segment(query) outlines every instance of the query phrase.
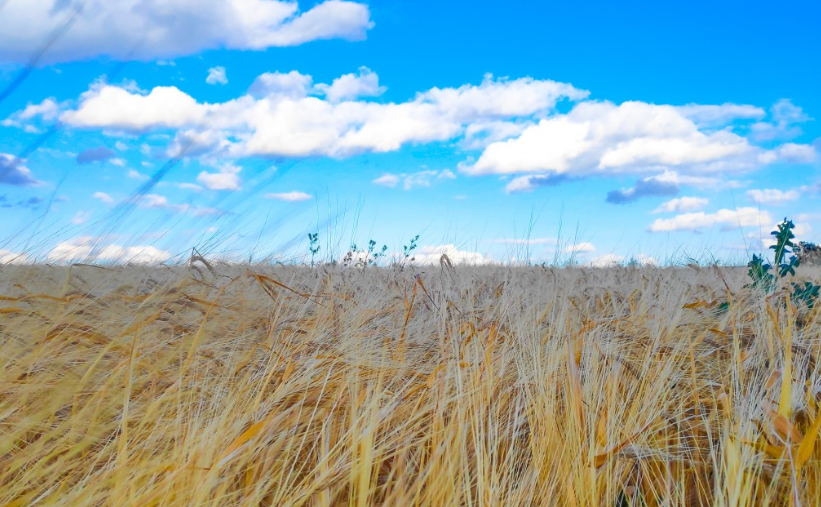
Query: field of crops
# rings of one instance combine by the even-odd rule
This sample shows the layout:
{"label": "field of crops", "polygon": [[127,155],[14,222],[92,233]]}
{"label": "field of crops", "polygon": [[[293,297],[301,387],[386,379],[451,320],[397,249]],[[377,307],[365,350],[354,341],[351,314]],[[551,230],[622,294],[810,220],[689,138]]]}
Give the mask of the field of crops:
{"label": "field of crops", "polygon": [[[781,290],[769,296],[746,287],[746,268],[689,267],[667,268],[420,267],[373,268],[254,266],[102,267],[76,266],[0,266],[0,505],[188,506],[193,505],[291,506],[366,505],[492,506],[821,505],[821,363],[821,310],[790,302]],[[818,268],[806,268],[801,275],[818,279]]]}

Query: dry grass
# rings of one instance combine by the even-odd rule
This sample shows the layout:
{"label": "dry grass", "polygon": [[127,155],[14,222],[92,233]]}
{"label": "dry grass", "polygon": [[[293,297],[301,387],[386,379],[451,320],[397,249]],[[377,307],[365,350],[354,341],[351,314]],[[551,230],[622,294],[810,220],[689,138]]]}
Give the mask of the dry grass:
{"label": "dry grass", "polygon": [[[739,269],[577,269],[437,267],[411,271],[214,266],[214,271],[186,268],[78,267],[0,267],[0,505],[267,505],[595,506],[660,505],[821,505],[821,451],[818,444],[821,334],[818,309],[808,312],[742,289],[745,273]],[[731,310],[719,313],[714,301],[727,296],[732,291]]]}

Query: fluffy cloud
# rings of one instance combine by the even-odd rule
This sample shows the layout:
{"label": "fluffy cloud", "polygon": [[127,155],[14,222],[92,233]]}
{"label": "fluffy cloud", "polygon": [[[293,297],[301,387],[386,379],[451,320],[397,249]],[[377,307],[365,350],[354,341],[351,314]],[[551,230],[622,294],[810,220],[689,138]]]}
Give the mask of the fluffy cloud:
{"label": "fluffy cloud", "polygon": [[55,98],[48,98],[37,104],[30,103],[23,109],[13,114],[8,118],[0,122],[1,126],[23,128],[25,123],[38,119],[45,121],[53,121],[58,118],[59,114],[61,113],[62,105],[57,102]]}
{"label": "fluffy cloud", "polygon": [[678,111],[684,116],[698,125],[702,127],[718,127],[730,124],[736,120],[740,120],[761,119],[767,115],[764,109],[755,106],[727,103],[719,105],[709,105],[691,104],[677,107]]}
{"label": "fluffy cloud", "polygon": [[580,243],[567,246],[564,250],[565,253],[585,253],[595,251],[596,249],[591,243],[587,242],[582,242],[584,243]]}
{"label": "fluffy cloud", "polygon": [[31,260],[25,253],[13,252],[8,250],[0,249],[0,264],[24,264],[30,262]]}
{"label": "fluffy cloud", "polygon": [[735,210],[721,209],[714,213],[695,212],[682,214],[668,219],[656,219],[647,230],[651,232],[688,231],[697,231],[717,225],[721,226],[723,230],[727,230],[739,227],[750,227],[773,222],[772,218],[768,212],[751,207],[743,207]]}
{"label": "fluffy cloud", "polygon": [[270,96],[278,97],[301,98],[307,96],[312,87],[312,77],[295,71],[287,73],[265,73],[257,77],[249,89],[249,93],[254,97],[259,98]]}
{"label": "fluffy cloud", "polygon": [[77,164],[89,164],[95,162],[108,160],[114,157],[117,154],[112,150],[106,147],[99,147],[95,148],[87,149],[81,152],[76,157]]}
{"label": "fluffy cloud", "polygon": [[79,127],[112,128],[133,131],[167,128],[176,129],[203,122],[208,111],[213,108],[199,104],[191,97],[175,87],[156,87],[146,96],[123,88],[99,83],[80,96],[81,105],[79,109],[62,114],[61,121]]}
{"label": "fluffy cloud", "polygon": [[667,169],[695,173],[751,169],[759,165],[757,157],[764,151],[752,145],[744,138],[727,130],[708,132],[700,130],[696,124],[673,106],[657,105],[640,102],[627,102],[617,105],[607,102],[581,102],[565,115],[555,115],[525,129],[519,137],[502,142],[490,144],[474,164],[462,166],[463,171],[473,175],[494,174],[538,173],[546,175],[573,175],[577,176],[639,174]]}
{"label": "fluffy cloud", "polygon": [[493,262],[492,259],[477,252],[466,251],[458,249],[454,244],[447,244],[446,245],[430,246],[423,246],[414,255],[415,259],[414,263],[424,265],[438,265],[443,254],[447,256],[451,263],[456,264],[479,265],[489,264]]}
{"label": "fluffy cloud", "polygon": [[404,173],[400,174],[393,174],[389,173],[379,177],[372,181],[372,183],[382,186],[393,188],[402,182],[404,190],[411,190],[418,187],[430,187],[433,181],[437,181],[445,179],[455,179],[456,175],[451,171],[447,169],[441,171],[433,170],[426,170],[408,174]]}
{"label": "fluffy cloud", "polygon": [[16,186],[33,186],[40,183],[33,177],[30,170],[22,163],[24,162],[11,154],[0,153],[0,184]]}
{"label": "fluffy cloud", "polygon": [[771,114],[771,121],[767,122],[757,122],[751,126],[751,132],[753,139],[760,141],[767,141],[777,139],[789,139],[794,138],[802,134],[802,129],[797,125],[809,121],[811,118],[803,112],[802,108],[795,105],[788,99],[781,99],[774,104],[770,110]]}
{"label": "fluffy cloud", "polygon": [[[218,148],[225,156],[278,156],[290,157],[323,156],[342,157],[364,152],[383,152],[394,151],[409,143],[443,141],[461,136],[469,124],[551,112],[558,100],[584,98],[587,93],[568,84],[524,78],[516,80],[485,78],[480,85],[467,85],[457,88],[432,89],[402,103],[378,103],[361,100],[337,102],[310,95],[322,86],[310,87],[310,77],[293,72],[286,74],[268,74],[260,76],[245,96],[221,104],[202,104],[175,87],[157,87],[146,94],[100,83],[82,95],[78,108],[60,116],[65,123],[78,127],[145,131],[157,129],[178,129],[177,139],[168,154],[174,154],[174,147],[186,147],[185,155],[194,156]],[[364,78],[375,82],[376,74],[360,72],[358,83]],[[326,92],[334,89],[334,85],[328,85]]]}
{"label": "fluffy cloud", "polygon": [[614,267],[619,265],[625,258],[622,256],[611,253],[597,257],[591,260],[588,264],[592,267],[603,268]]}
{"label": "fluffy cloud", "polygon": [[124,246],[113,244],[95,248],[94,237],[80,237],[69,241],[61,242],[50,251],[47,256],[48,260],[52,262],[93,261],[124,263],[153,264],[164,262],[172,257],[170,253],[152,246]]}
{"label": "fluffy cloud", "polygon": [[217,66],[208,69],[208,74],[206,78],[206,83],[212,85],[226,85],[228,81],[225,68],[221,66]]}
{"label": "fluffy cloud", "polygon": [[663,203],[651,212],[655,214],[662,213],[680,212],[695,211],[704,208],[710,202],[707,198],[685,196],[678,198],[672,199]]}
{"label": "fluffy cloud", "polygon": [[607,193],[606,202],[613,204],[625,204],[645,197],[660,196],[670,196],[678,194],[679,188],[677,184],[668,181],[660,180],[654,177],[638,180],[634,186],[628,189],[614,190]]}
{"label": "fluffy cloud", "polygon": [[367,5],[349,1],[331,0],[320,3],[305,12],[300,12],[297,2],[270,0],[169,0],[158,1],[125,0],[30,0],[6,3],[0,18],[0,62],[26,63],[40,48],[42,43],[63,27],[69,27],[43,55],[42,63],[64,62],[106,56],[121,60],[148,60],[193,54],[214,48],[262,50],[269,47],[298,45],[312,40],[336,38],[361,41],[372,24]]}
{"label": "fluffy cloud", "polygon": [[746,192],[746,194],[751,200],[759,204],[774,205],[782,204],[787,202],[796,200],[800,198],[801,193],[798,189],[786,190],[786,191],[775,189],[753,189]]}
{"label": "fluffy cloud", "polygon": [[239,176],[241,168],[232,164],[226,164],[221,167],[217,173],[211,173],[203,170],[196,179],[206,187],[212,190],[230,190],[235,191],[241,189],[241,180]]}
{"label": "fluffy cloud", "polygon": [[347,74],[333,80],[331,85],[321,84],[316,87],[332,102],[336,102],[353,99],[360,97],[370,97],[382,95],[386,89],[384,86],[380,86],[377,74],[366,67],[360,67],[358,74]]}
{"label": "fluffy cloud", "polygon": [[280,200],[288,202],[300,202],[312,199],[314,197],[309,194],[303,192],[297,191],[292,191],[285,193],[269,193],[265,195],[266,198],[271,199]]}

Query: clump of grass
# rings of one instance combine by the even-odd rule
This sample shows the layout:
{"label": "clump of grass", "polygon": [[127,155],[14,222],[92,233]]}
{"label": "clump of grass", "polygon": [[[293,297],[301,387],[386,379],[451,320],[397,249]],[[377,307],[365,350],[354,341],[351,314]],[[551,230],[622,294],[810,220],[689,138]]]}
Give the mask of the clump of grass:
{"label": "clump of grass", "polygon": [[[551,505],[574,506],[735,505],[821,505],[819,335],[819,308],[774,303],[770,294],[744,286],[747,270],[674,268],[550,269],[542,267],[453,267],[412,272],[399,270],[212,265],[195,271],[193,265],[166,268],[6,266],[0,279],[0,428],[0,505],[307,505]],[[720,300],[728,302],[726,311],[715,312]]]}

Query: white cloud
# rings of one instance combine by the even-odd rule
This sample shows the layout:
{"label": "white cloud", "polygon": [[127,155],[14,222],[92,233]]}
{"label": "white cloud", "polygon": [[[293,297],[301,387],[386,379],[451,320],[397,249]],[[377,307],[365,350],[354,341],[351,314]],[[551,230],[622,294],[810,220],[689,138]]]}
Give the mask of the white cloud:
{"label": "white cloud", "polygon": [[567,246],[564,250],[565,253],[583,253],[595,251],[596,249],[591,243],[587,242],[582,242],[584,243],[580,243]]}
{"label": "white cloud", "polygon": [[367,4],[337,0],[325,1],[301,13],[297,2],[269,0],[170,0],[146,2],[141,0],[88,0],[82,3],[70,0],[55,2],[43,0],[6,3],[0,18],[0,62],[26,63],[50,37],[74,17],[73,23],[43,55],[42,63],[66,62],[104,56],[120,60],[149,60],[195,54],[204,50],[217,48],[262,50],[270,47],[298,45],[312,40],[336,38],[361,41],[372,24]]}
{"label": "white cloud", "polygon": [[393,174],[388,173],[377,178],[372,181],[372,183],[382,186],[393,188],[400,182],[401,178],[399,175]]}
{"label": "white cloud", "polygon": [[796,200],[800,198],[801,194],[800,190],[794,189],[785,191],[777,189],[753,189],[746,192],[747,196],[755,203],[769,205],[777,205]]}
{"label": "white cloud", "polygon": [[22,264],[27,263],[32,261],[25,253],[13,252],[8,250],[0,249],[0,264]]}
{"label": "white cloud", "polygon": [[127,263],[152,264],[163,262],[171,258],[171,254],[152,246],[124,246],[112,244],[94,249],[94,238],[86,236],[59,243],[47,255],[48,260],[52,262],[91,261],[101,261]]}
{"label": "white cloud", "polygon": [[203,190],[203,187],[200,186],[192,183],[179,183],[178,182],[177,187],[184,190],[190,190],[194,191],[199,192]]}
{"label": "white cloud", "polygon": [[295,191],[284,193],[269,193],[265,195],[266,198],[285,201],[288,202],[299,202],[309,200],[313,198],[311,195],[303,192]]}
{"label": "white cloud", "polygon": [[323,93],[332,102],[336,102],[353,99],[360,97],[370,97],[382,95],[386,89],[384,86],[380,86],[377,74],[366,67],[360,67],[357,74],[346,74],[338,78],[334,79],[331,85],[327,85],[323,84],[317,85],[317,89]]}
{"label": "white cloud", "polygon": [[699,212],[682,214],[668,219],[656,219],[647,230],[651,232],[662,232],[686,230],[695,231],[721,224],[723,230],[727,230],[739,227],[759,226],[763,223],[769,223],[773,221],[770,213],[751,207],[743,207],[735,210],[721,209],[714,213]]}
{"label": "white cloud", "polygon": [[676,198],[669,200],[663,203],[651,212],[654,214],[663,213],[680,212],[695,211],[703,208],[707,206],[709,202],[708,198],[683,196],[685,197]]}
{"label": "white cloud", "polygon": [[538,173],[545,175],[571,175],[578,176],[658,173],[666,169],[698,174],[750,169],[759,166],[757,157],[763,150],[750,144],[746,139],[727,130],[705,132],[673,106],[657,105],[640,102],[625,102],[618,106],[608,102],[581,102],[565,115],[555,115],[525,129],[519,137],[505,141],[490,144],[474,164],[461,167],[465,173],[477,175],[492,174]]}
{"label": "white cloud", "polygon": [[718,127],[726,125],[738,120],[760,119],[767,115],[764,109],[750,105],[741,105],[729,103],[718,105],[710,105],[690,104],[677,107],[678,111],[684,116],[700,126],[701,127]]}
{"label": "white cloud", "polygon": [[465,137],[461,144],[464,149],[471,150],[475,150],[482,149],[493,143],[503,141],[520,135],[523,130],[531,125],[531,122],[497,121],[480,121],[469,124],[465,130]]}
{"label": "white cloud", "polygon": [[618,266],[624,259],[624,257],[611,253],[603,255],[591,260],[588,264],[592,267],[604,268]]}
{"label": "white cloud", "polygon": [[780,99],[770,109],[771,117],[771,121],[767,122],[757,122],[751,126],[751,137],[758,141],[766,141],[778,139],[790,139],[802,135],[802,129],[797,125],[809,121],[811,118],[803,112],[802,108],[793,104],[789,99]]}
{"label": "white cloud", "polygon": [[112,204],[116,201],[115,200],[112,196],[104,192],[98,191],[91,196],[94,198],[98,199],[107,204]]}
{"label": "white cloud", "polygon": [[143,180],[147,179],[149,178],[145,175],[133,169],[129,169],[126,176],[132,179]]}
{"label": "white cloud", "polygon": [[242,168],[229,163],[222,166],[217,173],[212,173],[205,171],[201,172],[197,177],[197,181],[201,183],[206,187],[212,190],[228,190],[235,191],[241,189],[241,180],[238,175]]}
{"label": "white cloud", "polygon": [[210,107],[198,104],[193,98],[174,87],[155,87],[147,96],[130,92],[124,88],[103,84],[97,84],[80,96],[81,104],[80,108],[62,114],[61,121],[79,127],[99,127],[138,131],[163,128],[179,128],[203,122]]}
{"label": "white cloud", "polygon": [[228,80],[226,74],[226,69],[221,66],[217,66],[208,69],[208,74],[206,78],[206,83],[212,85],[224,85],[228,84]]}
{"label": "white cloud", "polygon": [[415,259],[414,263],[424,265],[438,265],[443,254],[446,255],[453,264],[481,265],[493,263],[492,259],[477,252],[459,250],[454,244],[445,244],[447,245],[429,246],[423,246],[414,255]]}
{"label": "white cloud", "polygon": [[307,96],[312,86],[312,77],[295,71],[291,71],[287,73],[265,73],[257,77],[249,89],[249,94],[258,98],[263,98],[269,96],[289,97],[297,99]]}
{"label": "white cloud", "polygon": [[128,150],[128,146],[123,142],[121,141],[117,141],[115,144],[115,148],[120,151],[126,151]]}
{"label": "white cloud", "polygon": [[303,157],[320,155],[342,157],[364,152],[385,152],[397,150],[406,144],[448,140],[461,136],[469,124],[549,112],[561,98],[583,98],[587,94],[567,84],[526,78],[514,80],[485,78],[480,85],[466,85],[459,88],[432,89],[402,103],[375,103],[362,100],[335,102],[307,95],[310,75],[290,74],[262,75],[251,89],[251,94],[220,104],[201,104],[175,87],[156,87],[147,95],[99,83],[82,95],[77,109],[63,114],[61,120],[77,127],[145,131],[155,129],[177,129],[177,140],[169,153],[176,153],[186,146],[185,156],[193,156],[215,150],[232,157],[255,156]]}
{"label": "white cloud", "polygon": [[398,183],[402,182],[404,190],[411,190],[418,187],[430,187],[433,181],[448,179],[455,179],[456,175],[451,171],[446,169],[441,171],[433,170],[425,170],[408,174],[407,173],[395,174],[388,173],[372,181],[372,183],[382,186],[392,188],[396,187]]}

